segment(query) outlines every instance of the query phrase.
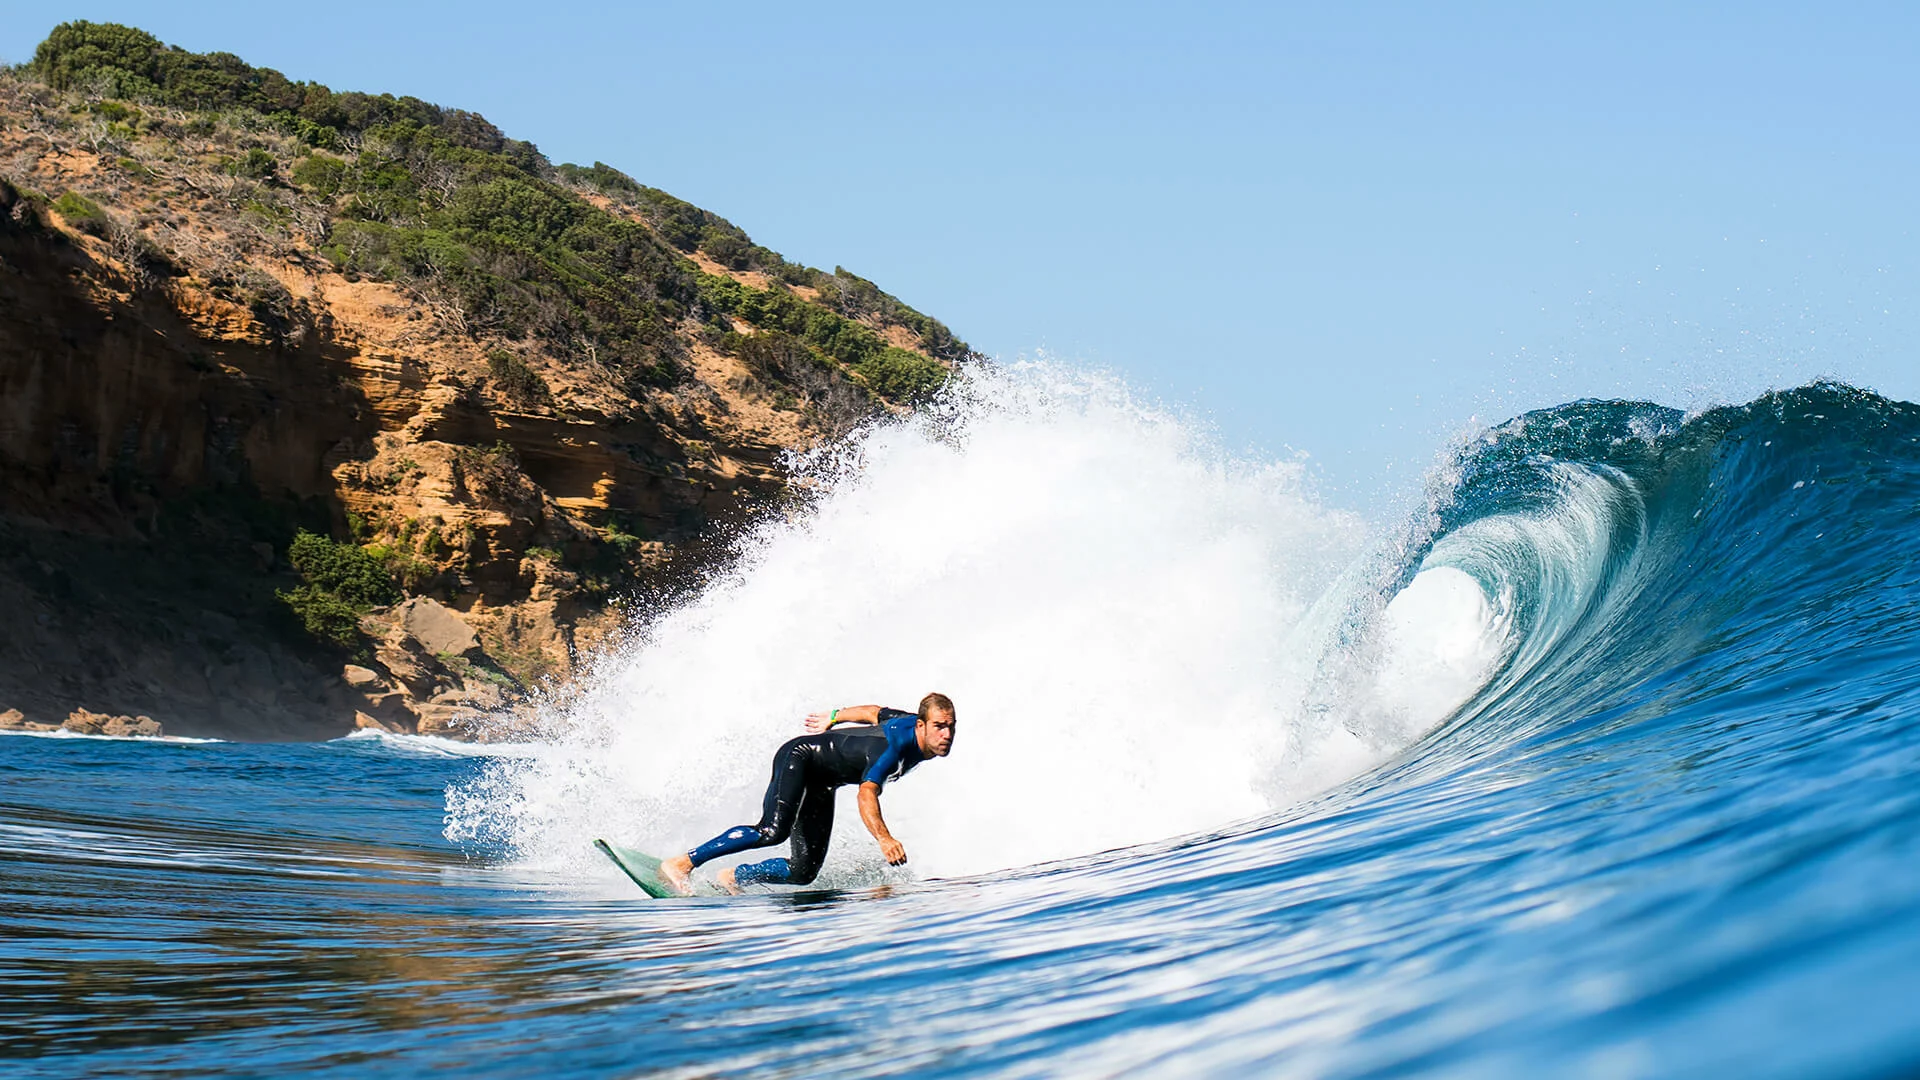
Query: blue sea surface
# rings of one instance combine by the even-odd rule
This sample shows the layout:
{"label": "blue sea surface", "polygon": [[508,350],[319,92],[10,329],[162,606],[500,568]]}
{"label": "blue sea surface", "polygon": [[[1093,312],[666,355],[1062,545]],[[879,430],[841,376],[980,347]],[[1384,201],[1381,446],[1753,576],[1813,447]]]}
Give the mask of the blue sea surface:
{"label": "blue sea surface", "polygon": [[1453,566],[1509,601],[1514,647],[1479,692],[1408,750],[1312,801],[1218,832],[987,877],[875,888],[660,902],[551,880],[443,835],[448,788],[472,781],[487,759],[398,738],[278,745],[0,737],[0,1071],[9,1076],[1048,1076],[1067,1075],[1879,1077],[1920,1074],[1920,408],[1826,383],[1691,417],[1649,404],[1585,401],[1514,419],[1471,447],[1400,575]]}

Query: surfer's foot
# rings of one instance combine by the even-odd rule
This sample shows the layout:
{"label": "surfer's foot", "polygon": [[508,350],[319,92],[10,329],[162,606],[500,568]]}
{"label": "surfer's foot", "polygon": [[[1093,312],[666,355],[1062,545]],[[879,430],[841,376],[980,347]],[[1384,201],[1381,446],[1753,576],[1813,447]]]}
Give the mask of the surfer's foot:
{"label": "surfer's foot", "polygon": [[682,854],[662,860],[660,864],[660,876],[674,891],[684,896],[692,894],[690,878],[693,867],[689,856]]}
{"label": "surfer's foot", "polygon": [[730,895],[740,895],[740,889],[737,884],[734,868],[725,868],[715,875],[715,879],[720,888]]}

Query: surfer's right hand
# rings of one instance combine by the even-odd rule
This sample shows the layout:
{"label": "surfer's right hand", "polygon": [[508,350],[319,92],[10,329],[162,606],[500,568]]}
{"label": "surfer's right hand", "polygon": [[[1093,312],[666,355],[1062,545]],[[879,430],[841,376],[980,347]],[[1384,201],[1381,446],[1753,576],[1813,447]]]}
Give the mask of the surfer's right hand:
{"label": "surfer's right hand", "polygon": [[889,865],[895,866],[904,865],[908,859],[903,845],[895,839],[890,837],[879,841],[880,850]]}
{"label": "surfer's right hand", "polygon": [[815,734],[827,731],[832,726],[832,716],[830,712],[821,711],[809,714],[805,719],[804,726],[806,731]]}

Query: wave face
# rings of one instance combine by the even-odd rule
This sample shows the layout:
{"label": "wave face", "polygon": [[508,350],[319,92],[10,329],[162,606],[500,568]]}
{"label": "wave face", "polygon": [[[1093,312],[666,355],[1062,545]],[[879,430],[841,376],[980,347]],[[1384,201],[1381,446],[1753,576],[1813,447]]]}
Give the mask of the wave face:
{"label": "wave face", "polygon": [[[742,536],[737,564],[604,658],[589,693],[551,707],[548,739],[497,758],[459,757],[378,739],[298,748],[0,739],[0,900],[20,916],[0,939],[1,1057],[67,1071],[414,1073],[429,1065],[472,1075],[1003,1075],[1904,1075],[1920,1064],[1920,675],[1920,408],[1823,383],[1692,416],[1640,402],[1580,402],[1516,418],[1458,449],[1417,521],[1385,537],[1315,503],[1294,465],[1236,461],[1110,384],[1038,368],[982,377],[935,414],[883,428],[810,465],[805,505]],[[822,888],[728,899],[646,902],[585,849],[601,833],[665,851],[752,815],[770,752],[809,708],[870,698],[903,705],[937,687],[960,703],[957,749],[889,790],[886,812],[912,854],[911,874],[883,870],[847,814]]]}

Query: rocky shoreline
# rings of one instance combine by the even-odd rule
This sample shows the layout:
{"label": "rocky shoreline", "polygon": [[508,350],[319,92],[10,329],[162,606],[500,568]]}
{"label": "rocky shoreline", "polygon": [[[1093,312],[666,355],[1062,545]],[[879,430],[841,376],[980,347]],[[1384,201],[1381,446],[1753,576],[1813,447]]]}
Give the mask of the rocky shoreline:
{"label": "rocky shoreline", "polygon": [[414,597],[392,608],[369,615],[362,625],[379,641],[367,663],[347,663],[342,670],[343,680],[365,703],[355,710],[355,728],[484,740],[513,727],[510,706],[525,695],[526,688],[507,673],[491,665],[474,630],[458,614],[430,597]]}
{"label": "rocky shoreline", "polygon": [[83,735],[162,737],[164,733],[162,724],[147,716],[131,716],[94,713],[83,707],[71,712],[62,724],[54,724],[30,721],[19,709],[10,709],[0,713],[0,731],[43,733],[62,731]]}

